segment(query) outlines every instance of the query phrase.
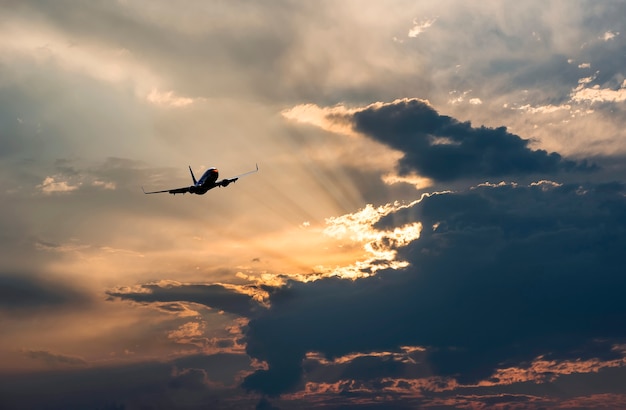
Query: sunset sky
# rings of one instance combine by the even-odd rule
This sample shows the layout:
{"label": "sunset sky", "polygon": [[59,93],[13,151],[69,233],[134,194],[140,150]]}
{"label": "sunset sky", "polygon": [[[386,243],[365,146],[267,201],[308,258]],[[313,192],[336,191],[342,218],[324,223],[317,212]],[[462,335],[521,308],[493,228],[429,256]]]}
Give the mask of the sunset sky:
{"label": "sunset sky", "polygon": [[[448,408],[567,409],[626,408],[626,1],[425,1],[330,1],[0,0],[0,409],[155,409]],[[228,178],[256,168],[260,171],[203,195],[144,195],[142,191],[190,186],[189,165],[199,177],[210,166]]]}

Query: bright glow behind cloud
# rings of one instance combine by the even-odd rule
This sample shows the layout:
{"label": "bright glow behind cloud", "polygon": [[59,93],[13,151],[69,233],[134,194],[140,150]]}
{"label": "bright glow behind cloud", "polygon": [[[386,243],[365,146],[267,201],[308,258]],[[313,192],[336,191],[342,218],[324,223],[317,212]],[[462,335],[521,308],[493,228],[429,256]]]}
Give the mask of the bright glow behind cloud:
{"label": "bright glow behind cloud", "polygon": [[341,239],[347,237],[353,242],[362,243],[365,251],[371,256],[365,260],[359,261],[352,265],[330,269],[326,267],[317,268],[328,273],[332,276],[354,279],[371,276],[381,269],[398,269],[408,266],[408,262],[396,260],[397,248],[402,247],[419,238],[423,225],[419,222],[407,224],[390,230],[379,230],[373,227],[381,218],[401,209],[413,206],[419,200],[407,205],[401,205],[397,203],[389,204],[375,208],[370,204],[355,213],[327,219],[327,226],[323,232],[328,236]]}
{"label": "bright glow behind cloud", "polygon": [[349,136],[355,135],[351,122],[346,119],[347,116],[357,111],[357,109],[350,109],[345,106],[340,104],[332,107],[320,107],[315,104],[301,104],[288,109],[283,110],[281,113],[284,118],[301,123],[314,125],[328,131]]}

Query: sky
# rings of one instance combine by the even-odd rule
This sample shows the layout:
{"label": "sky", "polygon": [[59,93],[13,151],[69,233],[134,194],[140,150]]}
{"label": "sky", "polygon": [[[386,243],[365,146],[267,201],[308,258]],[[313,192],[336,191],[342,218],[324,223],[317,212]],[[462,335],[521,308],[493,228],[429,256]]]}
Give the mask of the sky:
{"label": "sky", "polygon": [[[59,0],[0,0],[0,407],[8,409],[410,409],[626,409],[626,257],[626,4],[622,1],[341,1]],[[189,165],[198,176],[212,166],[227,178],[256,168],[260,171],[203,195],[144,195],[142,191],[190,186]]]}

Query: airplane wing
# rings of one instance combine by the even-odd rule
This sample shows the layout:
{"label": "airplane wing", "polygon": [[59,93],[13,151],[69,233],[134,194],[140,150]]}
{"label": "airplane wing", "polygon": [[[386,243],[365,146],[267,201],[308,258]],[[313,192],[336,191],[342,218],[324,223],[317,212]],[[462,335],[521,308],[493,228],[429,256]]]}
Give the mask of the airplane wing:
{"label": "airplane wing", "polygon": [[[144,194],[148,194],[165,193],[175,194],[180,193],[184,194],[190,192],[190,187],[182,187],[184,188],[179,188],[167,190],[154,191],[146,192],[144,189]],[[143,191],[143,186],[142,189]]]}
{"label": "airplane wing", "polygon": [[230,178],[226,178],[216,182],[216,185],[221,187],[225,187],[231,183],[236,181],[240,178],[250,174],[258,172],[259,168],[258,169],[258,164],[256,164],[256,169]]}

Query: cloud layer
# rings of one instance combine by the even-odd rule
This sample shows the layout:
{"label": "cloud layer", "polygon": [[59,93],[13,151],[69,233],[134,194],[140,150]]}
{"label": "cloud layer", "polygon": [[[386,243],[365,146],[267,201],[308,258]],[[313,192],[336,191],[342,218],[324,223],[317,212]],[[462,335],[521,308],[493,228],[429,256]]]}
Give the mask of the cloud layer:
{"label": "cloud layer", "polygon": [[[362,266],[364,275],[355,281],[329,277],[310,282],[289,281],[280,287],[226,289],[217,285],[144,285],[140,291],[115,291],[109,295],[145,303],[176,302],[200,304],[228,311],[250,320],[242,329],[247,355],[268,365],[245,377],[241,387],[273,397],[307,390],[309,385],[321,390],[326,383],[355,383],[375,395],[374,380],[387,380],[388,390],[416,396],[425,391],[442,392],[517,384],[554,382],[573,374],[584,374],[624,366],[626,358],[624,352],[626,305],[620,296],[626,282],[622,269],[626,219],[626,187],[620,183],[569,185],[542,181],[525,186],[514,184],[482,184],[467,190],[427,195],[409,205],[389,207],[369,225],[362,223],[364,211],[343,217],[343,226],[353,222],[355,233],[370,229],[372,235],[419,222],[423,226],[420,237],[377,245],[395,251],[409,266],[378,270],[372,277],[370,267]],[[348,384],[341,388],[351,390],[356,385]]]}
{"label": "cloud layer", "polygon": [[277,394],[296,389],[302,382],[302,362],[307,352],[318,352],[331,359],[355,352],[397,351],[403,346],[423,346],[427,353],[427,363],[434,375],[453,378],[462,383],[476,383],[490,378],[502,366],[524,367],[540,355],[556,360],[598,358],[606,361],[622,356],[614,347],[625,337],[626,305],[619,296],[626,280],[621,268],[626,209],[625,190],[622,184],[590,186],[559,186],[544,183],[526,187],[506,185],[478,187],[466,192],[441,194],[425,198],[420,203],[391,215],[380,223],[394,225],[419,220],[426,226],[419,239],[397,251],[412,263],[410,267],[354,282],[335,279],[325,279],[310,283],[291,283],[270,297],[272,308],[250,321],[246,334],[248,354],[269,364],[269,370],[259,370],[245,380],[244,387],[270,394]]}

